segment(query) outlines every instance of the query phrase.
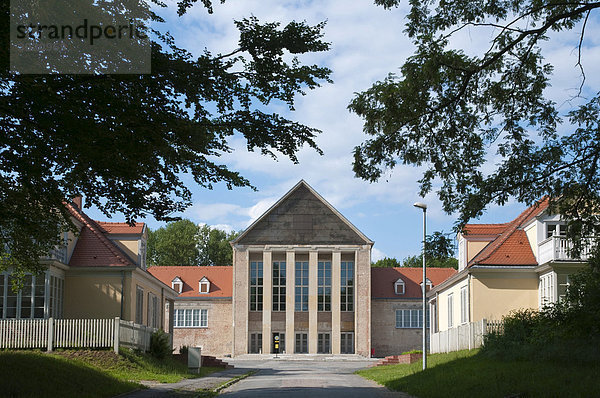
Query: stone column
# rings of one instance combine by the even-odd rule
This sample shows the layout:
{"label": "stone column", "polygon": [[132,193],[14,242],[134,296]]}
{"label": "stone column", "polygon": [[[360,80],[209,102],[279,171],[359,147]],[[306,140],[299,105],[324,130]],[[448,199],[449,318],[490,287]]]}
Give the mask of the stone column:
{"label": "stone column", "polygon": [[262,336],[262,353],[267,354],[271,353],[271,345],[272,341],[271,330],[272,295],[272,255],[271,251],[264,250],[263,255],[263,304],[262,319],[263,323]]}
{"label": "stone column", "polygon": [[317,298],[318,286],[318,252],[312,249],[309,253],[309,299],[308,303],[309,315],[309,323],[308,344],[309,354],[317,354],[318,324],[317,320],[318,312],[318,302]]}
{"label": "stone column", "polygon": [[249,271],[250,261],[249,252],[243,247],[234,247],[233,260],[233,326],[234,330],[233,341],[233,355],[240,355],[248,353],[248,323],[249,301]]}
{"label": "stone column", "polygon": [[286,332],[286,345],[285,349],[287,354],[291,354],[294,353],[295,347],[295,302],[295,251],[287,251],[286,254]]}
{"label": "stone column", "polygon": [[341,348],[341,279],[341,252],[338,250],[332,252],[332,291],[331,306],[332,316],[331,320],[332,328],[331,334],[332,354],[340,354]]}
{"label": "stone column", "polygon": [[362,356],[370,357],[371,341],[371,287],[370,246],[364,245],[356,253],[355,257],[356,261],[355,266],[355,342],[356,353]]}

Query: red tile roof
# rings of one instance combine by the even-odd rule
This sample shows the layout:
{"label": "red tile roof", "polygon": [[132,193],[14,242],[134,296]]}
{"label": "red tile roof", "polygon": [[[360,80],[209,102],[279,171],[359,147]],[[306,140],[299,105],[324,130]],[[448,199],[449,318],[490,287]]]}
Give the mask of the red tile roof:
{"label": "red tile roof", "polygon": [[76,267],[102,267],[125,266],[136,266],[131,260],[116,244],[106,237],[105,232],[97,223],[81,211],[79,211],[70,204],[66,204],[67,209],[73,217],[83,225],[77,240],[74,250],[69,262],[69,266]]}
{"label": "red tile roof", "polygon": [[[422,268],[397,267],[391,268],[371,268],[371,294],[372,298],[422,298],[422,293],[420,284],[422,281]],[[432,283],[434,288],[453,275],[458,272],[452,268],[426,268],[426,276]],[[405,283],[405,294],[401,295],[395,294],[394,285],[398,279],[402,279]]]}
{"label": "red tile roof", "polygon": [[144,229],[145,223],[137,223],[131,227],[128,223],[114,222],[106,222],[96,221],[97,223],[104,232],[110,234],[142,234]]}
{"label": "red tile roof", "polygon": [[[501,224],[503,229],[499,236],[489,244],[469,262],[468,267],[478,264],[485,265],[538,265],[533,253],[527,237],[522,227],[548,208],[549,202],[548,198],[544,198],[524,211],[519,216],[509,223]],[[467,230],[472,229],[474,225],[466,225]],[[469,239],[469,235],[465,235],[466,239]]]}
{"label": "red tile roof", "polygon": [[482,235],[498,235],[502,233],[506,228],[508,224],[506,222],[501,224],[466,224],[463,230],[465,236]]}
{"label": "red tile roof", "polygon": [[[233,266],[154,266],[147,269],[150,273],[170,287],[172,281],[175,277],[179,277],[183,282],[183,288],[182,293],[177,297],[232,297],[232,288]],[[210,282],[210,290],[208,294],[199,294],[199,281],[205,276]]]}

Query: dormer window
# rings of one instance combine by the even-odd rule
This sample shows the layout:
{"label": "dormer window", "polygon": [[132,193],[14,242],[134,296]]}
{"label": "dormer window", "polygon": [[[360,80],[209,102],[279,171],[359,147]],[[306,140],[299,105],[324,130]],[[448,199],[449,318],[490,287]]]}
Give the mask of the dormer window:
{"label": "dormer window", "polygon": [[[426,291],[429,291],[433,286],[433,285],[430,279],[428,277],[426,280]],[[422,290],[423,283],[421,281],[420,285]]]}
{"label": "dormer window", "polygon": [[401,295],[405,294],[405,283],[402,279],[399,279],[395,282],[394,286],[394,290],[396,295]]}
{"label": "dormer window", "polygon": [[172,281],[171,283],[172,289],[178,292],[178,293],[182,293],[183,286],[183,282],[177,275]]}
{"label": "dormer window", "polygon": [[205,277],[203,277],[199,282],[199,293],[202,294],[208,294],[210,291],[210,281]]}

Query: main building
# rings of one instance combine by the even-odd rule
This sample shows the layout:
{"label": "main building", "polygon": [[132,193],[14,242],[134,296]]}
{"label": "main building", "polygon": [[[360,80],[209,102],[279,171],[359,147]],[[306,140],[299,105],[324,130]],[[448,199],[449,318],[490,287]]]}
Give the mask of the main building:
{"label": "main building", "polygon": [[[180,293],[175,302],[174,346],[202,346],[204,353],[217,356],[275,352],[274,341],[279,340],[279,352],[303,354],[357,354],[362,356],[395,354],[417,347],[421,339],[422,313],[419,306],[421,294],[421,278],[410,269],[394,268],[383,271],[371,269],[371,250],[374,243],[304,181],[300,181],[286,194],[231,243],[233,252],[233,267],[152,267],[148,271]],[[427,281],[428,286],[437,285],[456,272],[451,269],[431,269]]]}

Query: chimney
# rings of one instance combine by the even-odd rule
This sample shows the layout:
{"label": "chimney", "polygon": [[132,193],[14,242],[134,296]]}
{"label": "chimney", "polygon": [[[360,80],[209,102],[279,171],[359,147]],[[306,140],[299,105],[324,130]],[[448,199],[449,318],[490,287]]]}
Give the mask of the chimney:
{"label": "chimney", "polygon": [[79,210],[82,210],[82,196],[80,195],[76,195],[78,196],[74,196],[72,199],[73,204],[77,206]]}

